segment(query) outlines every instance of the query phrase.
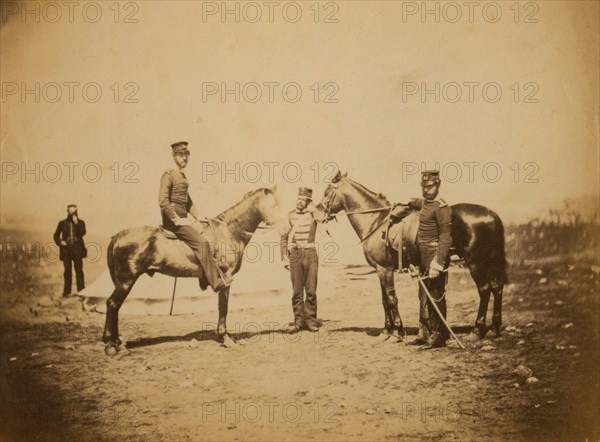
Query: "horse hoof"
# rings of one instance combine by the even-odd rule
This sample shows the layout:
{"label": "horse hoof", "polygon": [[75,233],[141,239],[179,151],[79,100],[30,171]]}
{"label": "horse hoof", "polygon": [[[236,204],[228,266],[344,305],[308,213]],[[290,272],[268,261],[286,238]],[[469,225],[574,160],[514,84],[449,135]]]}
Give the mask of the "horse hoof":
{"label": "horse hoof", "polygon": [[125,344],[118,344],[115,346],[116,350],[120,355],[125,356],[130,354],[130,351],[127,349]]}
{"label": "horse hoof", "polygon": [[221,344],[220,342],[221,347],[228,348],[236,347],[237,346],[237,342],[227,334],[221,337]]}
{"label": "horse hoof", "polygon": [[387,341],[390,337],[391,336],[388,332],[384,331],[378,335],[376,339],[382,341]]}
{"label": "horse hoof", "polygon": [[498,327],[492,326],[491,331],[490,329],[491,334],[490,338],[498,338],[501,336],[501,332],[500,327]]}
{"label": "horse hoof", "polygon": [[474,328],[469,335],[468,340],[470,342],[477,342],[481,340],[485,337],[485,333],[482,333],[478,328]]}
{"label": "horse hoof", "polygon": [[106,356],[115,356],[117,353],[117,351],[114,345],[115,344],[107,344],[104,349]]}
{"label": "horse hoof", "polygon": [[392,333],[386,341],[385,340],[386,344],[394,344],[401,343],[404,341],[402,337],[400,336],[394,335]]}

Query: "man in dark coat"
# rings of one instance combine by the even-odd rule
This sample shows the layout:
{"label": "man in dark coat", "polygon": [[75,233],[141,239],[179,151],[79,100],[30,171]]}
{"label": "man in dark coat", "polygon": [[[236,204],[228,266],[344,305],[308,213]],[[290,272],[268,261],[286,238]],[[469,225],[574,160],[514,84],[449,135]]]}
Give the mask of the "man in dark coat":
{"label": "man in dark coat", "polygon": [[83,290],[85,286],[83,268],[83,259],[86,255],[86,251],[83,237],[86,233],[86,229],[85,222],[78,217],[77,206],[71,203],[67,208],[68,213],[67,218],[59,222],[53,237],[55,242],[59,247],[60,252],[59,257],[64,266],[64,280],[63,297],[67,297],[71,293],[72,279],[72,265],[75,269],[77,292]]}
{"label": "man in dark coat", "polygon": [[[417,240],[420,254],[420,274],[424,279],[425,285],[445,318],[446,312],[445,290],[448,276],[447,271],[450,259],[450,250],[452,242],[451,231],[451,223],[452,211],[448,204],[438,196],[440,184],[439,171],[433,170],[422,171],[421,187],[424,199],[420,210]],[[419,318],[419,337],[409,344],[416,345],[427,344],[431,348],[443,347],[448,337],[448,332],[439,316],[420,285],[419,286],[420,313]]]}

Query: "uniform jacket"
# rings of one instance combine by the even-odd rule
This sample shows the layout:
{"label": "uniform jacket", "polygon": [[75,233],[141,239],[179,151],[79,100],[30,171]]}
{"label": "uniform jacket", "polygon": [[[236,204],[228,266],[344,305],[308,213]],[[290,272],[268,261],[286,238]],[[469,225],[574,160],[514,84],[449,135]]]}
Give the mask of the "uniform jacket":
{"label": "uniform jacket", "polygon": [[321,223],[325,221],[325,217],[318,214],[311,208],[308,208],[301,212],[294,210],[290,211],[288,215],[290,226],[289,230],[281,237],[281,249],[282,259],[288,257],[288,246],[292,244],[296,244],[301,247],[314,244],[317,226],[317,222]]}
{"label": "uniform jacket", "polygon": [[451,224],[452,210],[444,200],[439,198],[430,201],[426,200],[423,201],[419,216],[418,242],[421,250],[427,250],[428,247],[436,253],[426,253],[426,257],[422,256],[422,260],[427,261],[422,263],[425,267],[431,267],[437,270],[442,270],[448,267],[452,242],[452,228]]}
{"label": "uniform jacket", "polygon": [[159,196],[158,200],[161,211],[162,223],[165,228],[172,231],[176,229],[175,221],[179,218],[186,218],[188,212],[197,218],[199,216],[190,196],[188,192],[189,184],[187,178],[184,173],[176,169],[173,169],[162,174],[160,182]]}
{"label": "uniform jacket", "polygon": [[[60,252],[59,257],[63,261],[70,256],[82,258],[85,254],[85,244],[83,238],[86,233],[86,228],[85,223],[82,219],[78,219],[78,223],[74,224],[69,218],[64,219],[59,222],[53,236],[54,241],[59,247]],[[61,245],[61,241],[65,241],[69,244],[66,246]],[[71,227],[73,236],[70,238],[69,231]]]}

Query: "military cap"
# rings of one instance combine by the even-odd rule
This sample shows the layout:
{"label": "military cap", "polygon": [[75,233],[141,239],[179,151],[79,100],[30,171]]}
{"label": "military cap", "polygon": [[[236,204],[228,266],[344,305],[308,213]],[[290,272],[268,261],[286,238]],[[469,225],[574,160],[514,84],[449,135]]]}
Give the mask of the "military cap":
{"label": "military cap", "polygon": [[424,170],[426,171],[422,171],[421,186],[429,186],[433,184],[440,183],[441,181],[439,177],[439,171],[437,170]]}
{"label": "military cap", "polygon": [[188,142],[186,141],[182,141],[171,144],[172,152],[173,153],[187,153],[189,154],[188,146]]}
{"label": "military cap", "polygon": [[309,188],[305,187],[300,187],[299,190],[298,196],[308,198],[312,200],[312,194],[313,190]]}
{"label": "military cap", "polygon": [[67,207],[68,210],[70,208],[73,207],[77,208],[77,205],[75,204],[69,204]]}

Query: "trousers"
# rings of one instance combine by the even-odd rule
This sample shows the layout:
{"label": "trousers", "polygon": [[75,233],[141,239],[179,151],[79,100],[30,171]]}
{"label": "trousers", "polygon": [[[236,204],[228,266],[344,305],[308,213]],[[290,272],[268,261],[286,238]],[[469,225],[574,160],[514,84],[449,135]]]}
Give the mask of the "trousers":
{"label": "trousers", "polygon": [[[441,320],[420,284],[418,294],[420,307],[419,320],[419,333],[423,338],[428,339],[431,334],[435,332],[439,333],[447,339],[449,334]],[[436,301],[436,304],[445,320],[447,308],[446,304],[445,293],[448,275],[447,273],[442,273],[436,278],[428,278],[423,281],[429,292]],[[420,272],[421,276],[427,276],[430,264],[436,253],[436,248],[426,244],[420,244],[420,251],[421,261]]]}
{"label": "trousers", "polygon": [[318,255],[316,249],[312,248],[299,249],[293,248],[289,252],[290,264],[290,272],[293,291],[292,300],[292,304],[294,315],[294,321],[297,326],[316,322],[317,314],[317,293]]}
{"label": "trousers", "polygon": [[206,278],[211,287],[216,291],[224,284],[220,275],[215,258],[214,251],[211,249],[209,240],[197,229],[188,224],[183,226],[177,226],[174,231],[177,237],[191,247],[203,270]]}
{"label": "trousers", "polygon": [[63,296],[67,296],[71,293],[72,283],[72,267],[76,268],[75,269],[77,292],[79,292],[85,288],[85,285],[83,269],[83,257],[79,254],[71,253],[67,253],[63,260],[64,270],[64,281]]}

